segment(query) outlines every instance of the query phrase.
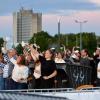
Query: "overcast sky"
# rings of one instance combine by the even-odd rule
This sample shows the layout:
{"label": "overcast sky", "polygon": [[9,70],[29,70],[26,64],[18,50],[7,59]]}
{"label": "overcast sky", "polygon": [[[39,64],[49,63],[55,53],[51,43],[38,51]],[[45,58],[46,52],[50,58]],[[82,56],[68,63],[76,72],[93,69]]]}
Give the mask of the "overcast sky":
{"label": "overcast sky", "polygon": [[43,13],[43,17],[42,15],[43,21],[43,30],[49,32],[49,34],[54,35],[56,32],[57,34],[57,20],[60,16],[61,18],[61,33],[78,33],[80,31],[79,28],[79,24],[75,23],[75,20],[83,21],[87,20],[88,22],[83,24],[83,26],[82,31],[87,32],[96,32],[96,34],[100,35],[100,0],[0,0],[0,37],[11,36],[12,36],[13,31],[12,24],[13,22],[12,17],[12,13],[16,11],[19,11],[20,8],[23,7],[26,9],[33,9],[34,12],[39,12]]}

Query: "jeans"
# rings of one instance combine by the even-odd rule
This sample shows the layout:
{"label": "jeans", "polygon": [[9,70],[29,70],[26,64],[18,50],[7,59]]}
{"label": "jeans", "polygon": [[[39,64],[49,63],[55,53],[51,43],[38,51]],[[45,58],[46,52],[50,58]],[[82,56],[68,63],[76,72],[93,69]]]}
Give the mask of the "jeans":
{"label": "jeans", "polygon": [[28,89],[28,87],[27,83],[18,83],[18,85],[17,89]]}
{"label": "jeans", "polygon": [[4,80],[3,75],[0,75],[0,90],[4,90]]}
{"label": "jeans", "polygon": [[13,86],[14,84],[14,89],[28,89],[28,84],[26,83],[21,83],[13,81],[14,82]]}
{"label": "jeans", "polygon": [[4,89],[6,90],[10,90],[14,89],[14,84],[12,79],[10,78],[5,78],[4,81]]}

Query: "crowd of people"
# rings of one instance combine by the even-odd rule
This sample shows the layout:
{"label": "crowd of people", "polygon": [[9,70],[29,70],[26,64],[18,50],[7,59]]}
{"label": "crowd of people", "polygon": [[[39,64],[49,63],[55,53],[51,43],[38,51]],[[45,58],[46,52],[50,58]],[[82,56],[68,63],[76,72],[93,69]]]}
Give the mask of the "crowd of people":
{"label": "crowd of people", "polygon": [[92,70],[92,75],[91,73],[92,78],[91,83],[95,86],[100,86],[100,48],[97,48],[93,56],[91,57],[90,57],[87,49],[84,49],[80,51],[78,50],[73,49],[72,51],[70,50],[66,50],[63,52],[57,52],[53,50],[49,49],[44,52],[41,53],[36,45],[32,45],[32,44],[30,45],[25,45],[23,48],[23,54],[19,55],[16,50],[17,49],[12,49],[8,50],[5,52],[2,51],[0,54],[0,90],[4,90],[21,89],[29,89],[27,88],[35,89],[39,89],[54,88],[57,79],[56,77],[58,72],[57,68],[56,63],[66,63],[78,65],[87,66],[91,66]]}

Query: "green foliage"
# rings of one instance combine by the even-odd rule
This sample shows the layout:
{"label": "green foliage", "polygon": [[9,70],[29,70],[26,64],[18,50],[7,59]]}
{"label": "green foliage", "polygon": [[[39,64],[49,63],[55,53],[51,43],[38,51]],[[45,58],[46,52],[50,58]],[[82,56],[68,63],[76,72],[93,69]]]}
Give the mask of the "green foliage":
{"label": "green foliage", "polygon": [[97,38],[97,46],[100,47],[100,36],[95,37]]}
{"label": "green foliage", "polygon": [[35,43],[39,45],[41,47],[40,50],[43,51],[47,49],[48,49],[48,48],[52,41],[52,36],[51,36],[46,32],[42,31],[40,32],[39,32],[33,35],[34,36],[30,39],[29,43],[31,44]]}
{"label": "green foliage", "polygon": [[76,35],[71,33],[68,35],[68,47],[71,48],[76,45]]}
{"label": "green foliage", "polygon": [[[72,49],[72,47],[78,45],[76,46],[80,46],[80,35],[79,33],[77,34],[72,33],[68,34],[60,34],[60,41],[59,41],[58,37],[59,38],[58,34],[54,35],[56,36],[51,36],[46,32],[42,31],[40,32],[39,32],[35,34],[34,35],[30,40],[29,43],[33,43],[35,42],[41,47],[41,51],[43,51],[47,49],[49,48],[47,47],[53,47],[51,46],[57,47],[59,42],[60,42],[60,45],[61,46],[63,45],[68,48]],[[94,53],[93,52],[95,49],[97,45],[97,42],[95,33],[87,33],[85,32],[80,34],[82,34],[82,43],[83,49],[86,48],[88,49],[90,53]]]}
{"label": "green foliage", "polygon": [[16,49],[16,50],[19,55],[22,54],[23,54],[23,48],[21,44],[18,44],[15,49]]}
{"label": "green foliage", "polygon": [[[69,34],[60,34],[60,46],[64,45],[65,46],[69,48],[71,48],[76,45],[76,35],[71,33]],[[55,42],[54,40],[54,42],[58,43],[58,36],[57,33],[54,37]]]}
{"label": "green foliage", "polygon": [[3,38],[0,38],[0,51],[1,53],[1,49],[3,46],[4,42]]}
{"label": "green foliage", "polygon": [[95,33],[84,33],[83,32],[82,37],[83,48],[87,48],[89,50],[90,54],[93,53],[93,52],[97,46],[97,42]]}

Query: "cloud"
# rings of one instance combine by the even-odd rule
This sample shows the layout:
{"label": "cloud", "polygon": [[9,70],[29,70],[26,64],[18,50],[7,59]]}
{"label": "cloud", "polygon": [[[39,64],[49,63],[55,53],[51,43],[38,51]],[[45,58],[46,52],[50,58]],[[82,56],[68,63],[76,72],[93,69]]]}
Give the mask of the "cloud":
{"label": "cloud", "polygon": [[12,18],[12,15],[7,15],[9,16],[0,16],[0,27],[2,27],[10,22],[11,22]]}
{"label": "cloud", "polygon": [[[80,31],[79,28],[79,24],[76,24],[75,21],[76,20],[82,21],[87,20],[88,22],[84,24],[83,25],[82,31],[87,32],[97,32],[95,33],[100,35],[100,31],[99,29],[100,23],[100,19],[99,21],[100,17],[100,11],[79,11],[81,12],[71,14],[66,16],[62,16],[61,23],[61,33],[76,33],[74,32],[78,33]],[[58,29],[57,31],[57,17],[59,16],[52,14],[44,14],[43,17],[43,30],[45,30],[49,32],[51,33],[49,34],[55,35],[53,34],[57,33]]]}
{"label": "cloud", "polygon": [[0,36],[5,37],[6,36],[10,36],[11,37],[12,30],[12,26],[13,20],[12,15],[7,15],[9,16],[0,16]]}
{"label": "cloud", "polygon": [[99,33],[99,29],[100,23],[99,19],[100,17],[100,13],[99,11],[100,7],[96,4],[100,4],[100,1],[98,0],[52,0],[54,1],[50,0],[2,0],[0,2],[0,36],[6,34],[11,35],[12,33],[12,25],[13,21],[12,16],[11,14],[15,11],[19,11],[19,10],[22,6],[26,9],[30,9],[32,8],[34,12],[42,12],[43,14],[43,30],[50,32],[50,34],[54,34],[57,33],[57,17],[59,16],[63,16],[61,22],[61,31],[64,33],[75,32],[79,32],[79,28],[77,24],[76,25],[74,21],[75,19],[84,20],[84,19],[88,20],[87,26],[85,29],[87,30],[85,31],[93,31]]}
{"label": "cloud", "polygon": [[100,7],[96,6],[95,3],[92,3],[100,0],[52,0],[54,1],[50,0],[3,0],[3,1],[1,0],[0,3],[0,15],[3,15],[11,13],[15,11],[17,11],[22,7],[28,8],[31,9],[31,8],[35,11],[45,13],[52,12],[56,12],[58,9],[58,11],[63,10],[95,10],[100,9]]}
{"label": "cloud", "polygon": [[96,4],[98,6],[100,6],[100,0],[89,0],[90,2]]}

